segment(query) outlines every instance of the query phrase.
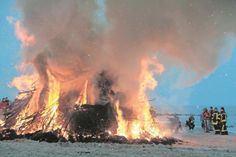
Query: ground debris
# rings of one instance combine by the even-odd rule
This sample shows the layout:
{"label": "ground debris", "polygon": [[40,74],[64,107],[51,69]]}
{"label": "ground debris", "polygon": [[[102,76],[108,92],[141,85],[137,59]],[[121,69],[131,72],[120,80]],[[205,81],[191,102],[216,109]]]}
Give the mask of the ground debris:
{"label": "ground debris", "polygon": [[15,131],[16,130],[8,129],[3,129],[5,130],[1,130],[0,133],[0,141],[3,140],[13,140],[17,138],[18,138],[18,136]]}
{"label": "ground debris", "polygon": [[181,140],[174,138],[154,138],[150,140],[142,139],[135,139],[129,140],[125,137],[123,136],[113,135],[105,134],[107,133],[96,135],[84,135],[80,134],[74,135],[70,135],[68,139],[66,139],[58,134],[58,132],[47,132],[39,131],[29,134],[21,135],[17,135],[15,131],[11,129],[5,129],[0,132],[0,140],[11,140],[23,138],[41,142],[43,141],[51,143],[62,142],[72,142],[72,143],[76,142],[89,143],[93,142],[98,143],[109,143],[128,144],[157,144],[170,145],[178,143],[178,144],[182,142]]}

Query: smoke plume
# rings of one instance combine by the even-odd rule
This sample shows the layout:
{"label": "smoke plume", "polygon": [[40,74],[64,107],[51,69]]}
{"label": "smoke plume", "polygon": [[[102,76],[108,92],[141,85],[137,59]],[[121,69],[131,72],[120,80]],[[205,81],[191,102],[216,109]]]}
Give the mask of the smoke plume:
{"label": "smoke plume", "polygon": [[[139,86],[139,76],[141,72],[141,63],[144,58],[155,57],[158,52],[174,60],[173,65],[180,65],[186,70],[194,72],[194,76],[185,81],[190,84],[194,83],[210,73],[221,63],[220,59],[227,59],[231,53],[231,49],[223,52],[219,50],[224,46],[223,40],[228,34],[236,32],[236,23],[235,19],[236,11],[236,2],[233,0],[221,1],[223,0],[181,0],[177,1],[169,0],[108,0],[104,1],[86,0],[17,0],[17,6],[22,14],[22,22],[30,34],[35,36],[37,43],[29,47],[24,48],[25,58],[25,62],[31,62],[43,80],[45,80],[46,68],[62,83],[61,94],[71,92],[81,88],[83,83],[88,80],[92,83],[95,75],[105,69],[118,77],[116,88],[125,93],[125,95],[131,99],[135,99]],[[88,91],[95,91],[92,86]],[[102,12],[102,17],[96,16]],[[101,8],[101,4],[104,4],[104,8]],[[89,98],[94,101],[97,98]]]}

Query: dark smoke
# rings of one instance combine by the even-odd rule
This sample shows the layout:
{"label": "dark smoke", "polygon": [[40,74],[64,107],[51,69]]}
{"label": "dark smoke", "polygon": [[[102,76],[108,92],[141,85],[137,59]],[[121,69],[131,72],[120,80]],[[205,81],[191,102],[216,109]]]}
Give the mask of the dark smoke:
{"label": "dark smoke", "polygon": [[114,85],[116,81],[117,80],[106,71],[103,70],[103,71],[98,74],[96,78],[95,85],[96,83],[96,89],[98,90],[97,94],[98,92],[98,104],[105,104],[110,102],[114,102],[113,101],[115,97],[115,93],[112,88],[113,88]]}

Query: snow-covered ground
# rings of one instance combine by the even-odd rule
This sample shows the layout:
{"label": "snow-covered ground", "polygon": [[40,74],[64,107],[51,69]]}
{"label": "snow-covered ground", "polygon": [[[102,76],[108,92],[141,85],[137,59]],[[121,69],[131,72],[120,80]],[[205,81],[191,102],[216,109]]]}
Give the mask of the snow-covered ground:
{"label": "snow-covered ground", "polygon": [[0,157],[64,157],[70,157],[79,156],[92,157],[96,156],[101,157],[107,156],[118,157],[126,157],[139,156],[143,157],[147,156],[170,157],[210,157],[214,156],[221,157],[236,157],[236,135],[223,136],[203,133],[203,130],[198,129],[194,131],[187,131],[177,135],[175,135],[185,141],[182,145],[179,144],[171,146],[157,145],[151,144],[147,145],[143,144],[136,145],[107,143],[53,143],[39,142],[27,140],[0,141]]}

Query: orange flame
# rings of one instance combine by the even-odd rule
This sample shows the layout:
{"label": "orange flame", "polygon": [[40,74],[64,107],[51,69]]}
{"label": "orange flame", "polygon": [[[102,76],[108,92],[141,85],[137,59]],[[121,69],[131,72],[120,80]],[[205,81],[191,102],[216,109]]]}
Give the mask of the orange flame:
{"label": "orange flame", "polygon": [[[161,74],[164,70],[164,66],[154,59],[143,59],[140,64],[141,68],[140,75],[138,79],[139,83],[139,90],[137,94],[138,99],[132,103],[139,107],[133,108],[131,119],[126,117],[125,118],[120,102],[117,100],[115,104],[116,117],[118,125],[116,132],[117,135],[125,136],[128,139],[145,139],[149,140],[153,138],[159,137],[163,137],[166,133],[160,130],[160,126],[155,118],[151,113],[151,106],[149,102],[148,97],[146,94],[147,90],[153,90],[159,83],[154,79],[155,74]],[[41,96],[41,91],[45,90],[45,85],[41,84],[37,84],[37,89],[34,93],[27,106],[17,117],[17,121],[14,127],[22,133],[28,133],[38,131],[36,130],[50,131],[59,129],[63,131],[63,121],[63,114],[59,110],[59,102],[61,90],[61,82],[52,74],[50,70],[47,70],[47,74],[48,78],[47,83],[47,90],[44,102],[41,104],[38,102],[42,99]],[[79,106],[87,103],[88,95],[88,80],[86,80],[78,98],[75,104]],[[27,127],[27,123],[32,119],[27,118],[35,114],[40,114],[36,120]],[[35,76],[21,76],[26,78],[26,84],[33,80]],[[17,84],[18,81],[13,81]],[[22,88],[26,86],[21,87]]]}
{"label": "orange flame", "polygon": [[80,106],[84,104],[87,104],[87,92],[88,84],[88,80],[86,80],[84,86],[83,91],[82,89],[81,93],[78,98],[76,102],[74,103],[78,106]]}
{"label": "orange flame", "polygon": [[37,77],[39,76],[35,73],[27,75],[22,75],[13,79],[9,86],[11,87],[15,87],[19,92],[20,90],[20,92],[16,98],[16,99],[21,100],[19,99],[23,99],[28,96],[28,92],[24,92],[27,91],[32,91],[34,90],[39,77]]}
{"label": "orange flame", "polygon": [[43,125],[43,130],[47,131],[51,130],[55,130],[62,127],[60,123],[58,123],[58,119],[60,114],[58,110],[60,93],[60,83],[52,76],[48,69],[47,72],[49,80],[49,84],[48,98],[47,105],[46,103],[45,109],[42,114],[43,121],[44,127]]}
{"label": "orange flame", "polygon": [[[119,102],[116,102],[115,107],[116,107],[117,119],[118,126],[117,130],[117,134],[123,136],[124,136],[129,139],[138,139],[143,138],[149,140],[152,138],[158,137],[162,137],[165,133],[161,133],[156,119],[151,115],[150,106],[146,92],[149,89],[153,89],[157,86],[157,82],[154,78],[154,74],[157,73],[161,73],[165,70],[164,69],[163,65],[159,63],[154,60],[144,59],[141,63],[142,70],[139,78],[140,84],[139,90],[138,97],[139,98],[137,102],[135,102],[139,107],[134,110],[134,115],[133,119],[125,119],[123,116],[122,109],[121,111]],[[149,68],[150,64],[152,67],[152,69]]]}
{"label": "orange flame", "polygon": [[10,87],[14,87],[18,89],[20,91],[27,91],[32,89],[33,87],[31,86],[35,84],[38,79],[38,75],[34,73],[32,74],[26,75],[22,75],[13,79],[10,85]]}
{"label": "orange flame", "polygon": [[[51,74],[49,70],[47,70],[48,80],[48,85],[47,100],[44,107],[43,107],[43,111],[40,107],[40,106],[39,102],[41,94],[40,94],[43,88],[40,84],[37,86],[37,90],[34,92],[32,97],[27,105],[24,110],[22,110],[20,114],[17,116],[16,120],[17,120],[15,125],[16,126],[12,127],[18,131],[18,133],[31,133],[36,131],[39,130],[47,131],[61,129],[62,125],[61,126],[62,122],[61,120],[60,122],[61,114],[58,108],[59,104],[60,90],[60,82],[57,81],[55,77]],[[34,119],[34,114],[40,114],[40,116],[30,124],[28,126],[27,123]]]}
{"label": "orange flame", "polygon": [[118,100],[116,103],[115,101],[115,105],[117,116],[118,127],[117,130],[117,134],[123,136],[127,137],[127,129],[126,131],[127,127],[127,122],[124,120],[122,111],[120,110],[119,105],[120,105]]}

